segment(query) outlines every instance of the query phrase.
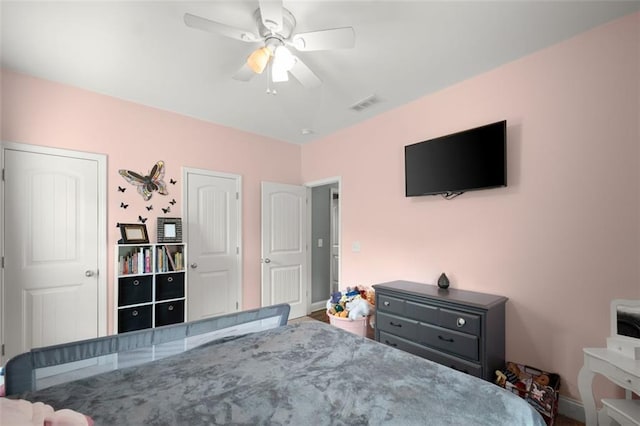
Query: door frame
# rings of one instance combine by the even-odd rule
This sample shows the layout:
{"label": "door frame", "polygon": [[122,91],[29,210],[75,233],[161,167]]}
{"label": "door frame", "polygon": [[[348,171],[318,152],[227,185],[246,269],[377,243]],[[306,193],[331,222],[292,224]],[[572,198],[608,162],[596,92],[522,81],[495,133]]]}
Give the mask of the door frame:
{"label": "door frame", "polygon": [[[338,251],[339,255],[338,264],[338,282],[342,284],[342,246],[341,242],[342,224],[342,210],[341,206],[342,190],[342,180],[341,176],[335,176],[305,183],[303,186],[310,188],[336,183],[338,184],[338,190],[340,197],[338,200],[338,237],[339,247]],[[321,307],[317,302],[315,307],[311,302],[312,280],[312,267],[313,269],[311,249],[307,250],[307,261],[309,266],[307,269],[307,292],[309,296],[308,301],[308,311],[312,311],[319,310],[324,308],[324,303]],[[312,218],[312,208],[309,208],[307,212],[307,231],[309,244],[311,244]],[[327,295],[327,299],[329,299],[331,295]]]}
{"label": "door frame", "polygon": [[[243,259],[243,241],[242,236],[243,224],[242,220],[243,216],[242,201],[243,197],[242,190],[242,175],[184,166],[182,168],[182,208],[181,217],[188,218],[187,211],[188,213],[188,175],[191,173],[204,175],[212,177],[231,179],[235,180],[238,205],[238,213],[236,230],[238,239],[238,278],[237,299],[239,305],[237,311],[243,310],[244,303],[243,300],[243,270],[244,266]],[[188,229],[189,225],[188,221],[183,222],[183,236],[189,236]],[[185,294],[188,302],[188,284]],[[187,284],[188,282],[188,274],[187,276]]]}
{"label": "door frame", "polygon": [[[97,302],[98,328],[97,333],[99,337],[107,335],[108,312],[107,287],[108,276],[107,263],[107,247],[108,243],[107,234],[107,156],[103,154],[26,144],[11,142],[0,142],[0,158],[3,171],[5,167],[5,151],[10,150],[56,156],[78,158],[95,161],[98,169],[98,186],[97,190],[98,206],[98,243],[97,251],[98,257],[97,262],[98,270],[97,279],[98,293]],[[4,316],[5,312],[4,305],[4,266],[0,275],[0,316],[2,323],[0,330],[0,337],[3,345],[5,333],[4,328],[7,322]],[[4,178],[2,182],[0,193],[0,226],[2,231],[1,254],[4,260],[5,247],[4,198]],[[4,362],[4,356],[0,354],[0,361]]]}

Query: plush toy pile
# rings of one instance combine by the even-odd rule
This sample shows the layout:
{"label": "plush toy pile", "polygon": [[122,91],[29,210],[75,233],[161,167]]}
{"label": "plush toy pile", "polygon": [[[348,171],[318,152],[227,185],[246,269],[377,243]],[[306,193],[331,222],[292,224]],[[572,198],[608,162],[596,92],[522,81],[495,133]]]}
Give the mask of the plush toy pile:
{"label": "plush toy pile", "polygon": [[330,298],[327,302],[327,310],[328,314],[343,318],[348,318],[352,320],[371,315],[373,311],[375,303],[375,295],[374,290],[356,286],[352,288],[348,286],[345,291],[332,293]]}

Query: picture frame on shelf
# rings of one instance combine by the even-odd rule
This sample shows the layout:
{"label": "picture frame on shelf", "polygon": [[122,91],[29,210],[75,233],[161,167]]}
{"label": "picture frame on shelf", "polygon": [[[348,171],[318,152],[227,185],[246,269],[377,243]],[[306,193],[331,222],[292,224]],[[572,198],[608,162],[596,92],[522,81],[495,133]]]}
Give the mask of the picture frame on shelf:
{"label": "picture frame on shelf", "polygon": [[182,219],[177,217],[175,218],[161,217],[157,217],[157,243],[182,243]]}
{"label": "picture frame on shelf", "polygon": [[119,226],[121,234],[121,239],[118,243],[125,244],[142,244],[149,243],[148,232],[145,224],[129,224],[121,223],[117,226]]}

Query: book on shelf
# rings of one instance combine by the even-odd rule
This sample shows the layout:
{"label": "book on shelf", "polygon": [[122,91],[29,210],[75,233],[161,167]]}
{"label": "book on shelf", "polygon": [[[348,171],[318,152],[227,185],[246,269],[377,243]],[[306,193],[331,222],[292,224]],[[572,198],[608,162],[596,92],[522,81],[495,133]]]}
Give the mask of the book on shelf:
{"label": "book on shelf", "polygon": [[[169,268],[166,270],[176,271],[176,265],[171,253],[169,247],[165,245],[164,247],[167,255],[168,263],[168,268],[170,265],[170,270]],[[176,251],[175,255],[177,256],[178,253]]]}

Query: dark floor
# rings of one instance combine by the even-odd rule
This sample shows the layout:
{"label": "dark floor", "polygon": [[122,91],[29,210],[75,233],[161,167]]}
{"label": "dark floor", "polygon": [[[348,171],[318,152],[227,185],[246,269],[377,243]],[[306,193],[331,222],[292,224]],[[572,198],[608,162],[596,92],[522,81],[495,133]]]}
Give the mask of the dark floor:
{"label": "dark floor", "polygon": [[[558,415],[555,422],[554,426],[584,426],[584,423],[574,420],[562,415]],[[313,312],[308,316],[316,320],[328,323],[329,321],[326,310],[322,310]],[[375,334],[373,328],[368,328],[367,337],[374,340]]]}

